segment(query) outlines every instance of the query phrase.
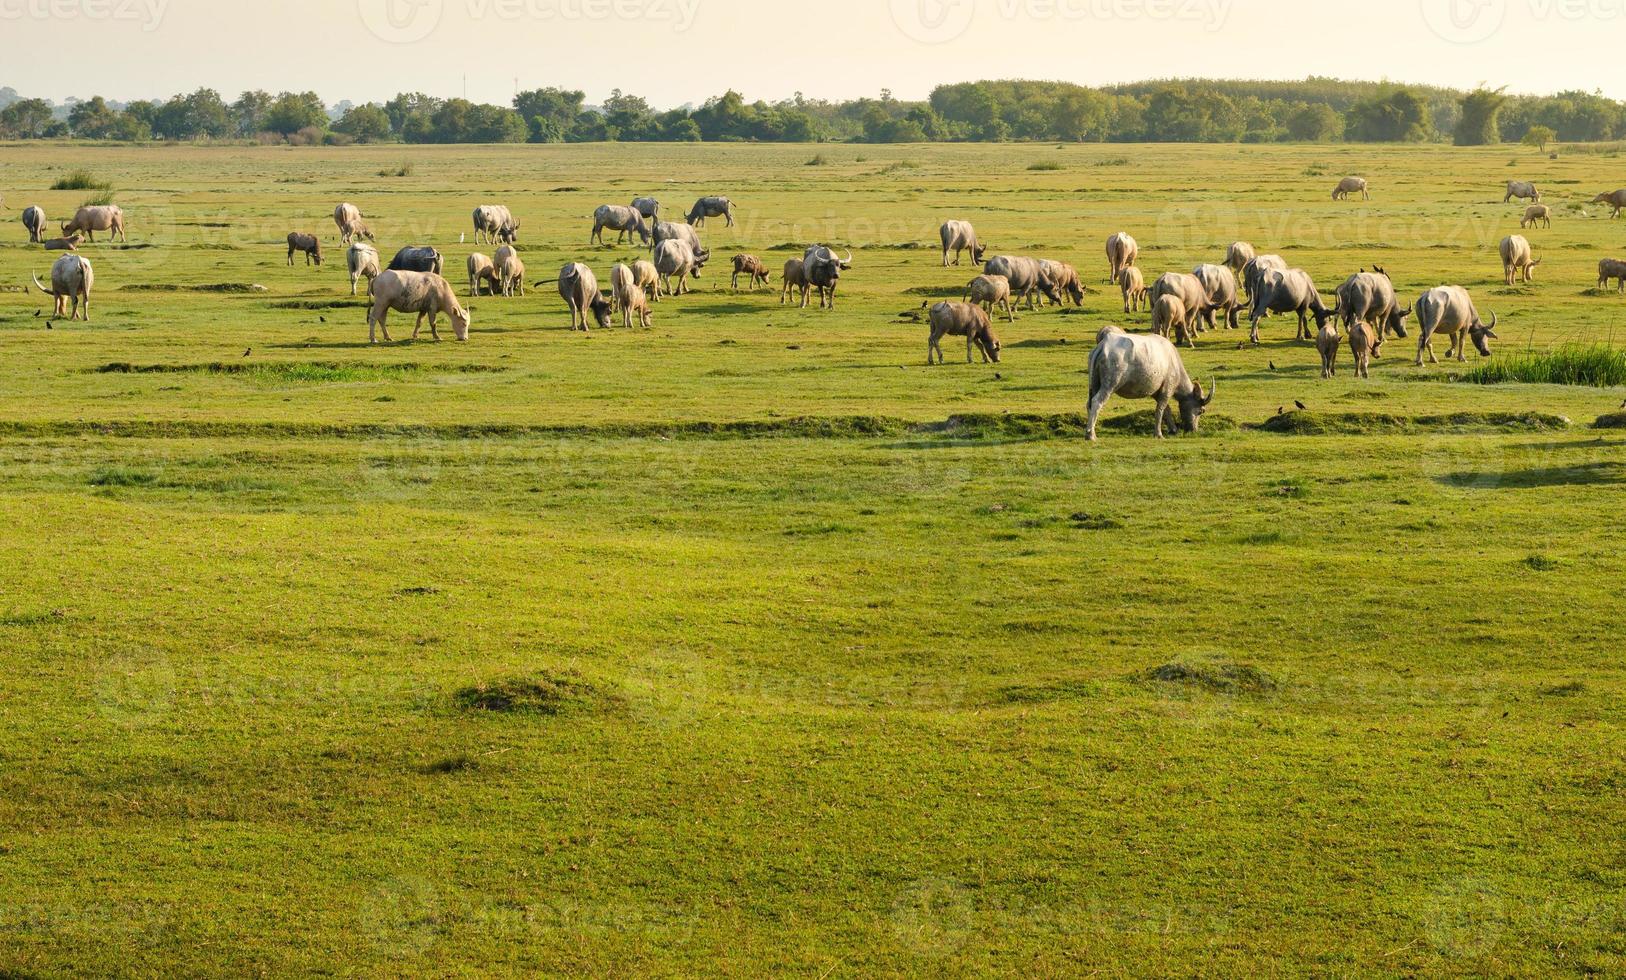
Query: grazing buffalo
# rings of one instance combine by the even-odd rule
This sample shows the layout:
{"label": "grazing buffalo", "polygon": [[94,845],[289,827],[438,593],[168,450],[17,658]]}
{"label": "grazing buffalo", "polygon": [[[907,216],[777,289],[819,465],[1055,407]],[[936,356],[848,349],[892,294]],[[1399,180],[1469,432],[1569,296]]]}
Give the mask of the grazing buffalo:
{"label": "grazing buffalo", "polygon": [[1439,364],[1431,342],[1436,334],[1448,337],[1453,342],[1448,357],[1454,355],[1459,362],[1466,362],[1466,344],[1470,339],[1483,357],[1493,355],[1486,340],[1498,338],[1495,331],[1500,319],[1494,314],[1489,327],[1482,322],[1470,294],[1461,286],[1441,286],[1424,292],[1415,305],[1420,327],[1419,351],[1415,365],[1423,366],[1425,352],[1432,363]]}
{"label": "grazing buffalo", "polygon": [[1514,199],[1529,200],[1539,204],[1542,200],[1542,196],[1535,184],[1525,181],[1507,181],[1506,190],[1503,203],[1505,204]]}
{"label": "grazing buffalo", "polygon": [[480,297],[487,288],[492,296],[500,290],[495,264],[491,257],[483,253],[475,252],[468,257],[467,268],[471,296]]}
{"label": "grazing buffalo", "polygon": [[386,344],[393,342],[387,328],[387,317],[390,312],[415,313],[417,317],[412,339],[416,341],[427,316],[432,337],[438,341],[437,319],[442,313],[450,317],[457,342],[467,342],[471,317],[458,301],[450,284],[436,272],[398,271],[392,268],[373,281],[371,291],[373,302],[368,315],[369,343],[377,343],[377,334],[381,333]]}
{"label": "grazing buffalo", "polygon": [[1534,258],[1532,247],[1527,239],[1522,236],[1514,235],[1504,238],[1500,244],[1500,251],[1506,285],[1513,286],[1516,279],[1527,285],[1533,281],[1535,267],[1540,265],[1542,260]]}
{"label": "grazing buffalo", "polygon": [[687,222],[694,227],[703,227],[705,220],[709,218],[722,217],[726,218],[726,227],[735,227],[734,215],[735,207],[728,197],[706,197],[698,200],[687,216]]}
{"label": "grazing buffalo", "polygon": [[1112,396],[1156,400],[1156,437],[1164,438],[1165,423],[1169,419],[1171,401],[1179,407],[1181,427],[1190,434],[1199,431],[1200,419],[1212,402],[1214,394],[1212,390],[1205,395],[1199,384],[1192,380],[1175,346],[1165,338],[1147,335],[1130,335],[1114,325],[1101,330],[1089,359],[1090,385],[1088,408],[1088,440],[1095,441],[1099,414]]}
{"label": "grazing buffalo", "polygon": [[517,237],[520,226],[508,207],[500,205],[485,205],[476,208],[472,215],[476,244],[512,244],[517,242]]}
{"label": "grazing buffalo", "polygon": [[342,243],[347,244],[358,238],[373,240],[373,235],[364,223],[360,210],[352,204],[342,203],[335,207],[333,216],[334,221],[340,232]]}
{"label": "grazing buffalo", "polygon": [[321,242],[316,236],[298,232],[292,232],[287,237],[287,265],[294,266],[294,255],[303,252],[307,267],[313,263],[320,268],[322,261]]}
{"label": "grazing buffalo", "polygon": [[1374,273],[1363,272],[1352,276],[1338,288],[1336,309],[1347,329],[1352,329],[1356,324],[1367,323],[1373,328],[1373,341],[1371,348],[1375,355],[1389,332],[1404,339],[1407,335],[1405,322],[1413,313],[1413,307],[1400,308],[1394,287],[1388,275],[1380,268]]}
{"label": "grazing buffalo", "polygon": [[1010,323],[1015,322],[1009,282],[1003,276],[993,276],[983,275],[975,278],[968,285],[963,301],[984,307],[991,316],[996,305],[1002,309]]}
{"label": "grazing buffalo", "polygon": [[1332,194],[1333,201],[1348,200],[1353,194],[1360,193],[1363,200],[1371,200],[1367,179],[1357,177],[1346,177],[1339,184]]}
{"label": "grazing buffalo", "polygon": [[981,306],[965,303],[941,302],[932,307],[929,312],[930,332],[928,351],[928,365],[944,363],[945,358],[941,345],[944,336],[966,337],[967,345],[967,364],[974,363],[976,354],[980,349],[983,363],[999,363],[1002,347],[992,328],[989,315]]}
{"label": "grazing buffalo", "polygon": [[733,291],[738,292],[740,279],[744,275],[747,279],[749,288],[753,290],[759,285],[768,285],[771,277],[768,268],[756,255],[741,254],[733,257],[732,261],[733,269],[731,284]]}
{"label": "grazing buffalo", "polygon": [[589,241],[590,245],[596,240],[598,244],[605,245],[603,231],[607,228],[618,231],[617,246],[632,234],[637,234],[645,246],[651,243],[651,232],[642,214],[634,208],[611,205],[603,205],[596,209],[594,217],[594,227]]}
{"label": "grazing buffalo", "polygon": [[1596,204],[1604,203],[1610,205],[1612,209],[1611,219],[1618,218],[1624,209],[1626,211],[1626,188],[1612,192],[1601,194],[1594,198],[1591,203]]}
{"label": "grazing buffalo", "polygon": [[1605,259],[1600,262],[1599,267],[1598,290],[1608,289],[1610,279],[1619,279],[1619,293],[1626,293],[1626,260],[1610,259]]}
{"label": "grazing buffalo", "polygon": [[1062,302],[1060,293],[1043,273],[1040,261],[1029,257],[1013,256],[997,256],[984,264],[984,275],[1001,276],[1008,280],[1013,298],[1019,303],[1025,300],[1030,311],[1036,309],[1036,301],[1039,294],[1058,304]]}
{"label": "grazing buffalo", "polygon": [[647,220],[653,222],[658,220],[661,208],[660,202],[652,197],[641,197],[633,200],[630,206],[641,214]]}
{"label": "grazing buffalo", "polygon": [[984,261],[986,248],[980,240],[972,224],[964,221],[952,220],[943,224],[940,230],[943,252],[943,264],[945,268],[951,265],[950,257],[952,252],[952,265],[960,265],[962,252],[970,251],[973,263],[980,264]]}
{"label": "grazing buffalo", "polygon": [[1268,315],[1292,313],[1297,315],[1299,323],[1297,339],[1312,340],[1316,337],[1308,328],[1308,316],[1313,313],[1318,331],[1338,312],[1325,306],[1311,277],[1300,269],[1283,271],[1272,270],[1265,273],[1255,294],[1251,315],[1251,342],[1257,345],[1259,341],[1259,322]]}
{"label": "grazing buffalo", "polygon": [[612,303],[603,296],[595,276],[590,268],[581,263],[569,263],[563,267],[557,281],[560,294],[571,311],[571,330],[590,332],[591,327],[588,320],[589,313],[603,330],[612,327]]}
{"label": "grazing buffalo", "polygon": [[110,239],[115,237],[122,242],[127,242],[125,217],[122,209],[115,205],[80,207],[72,220],[61,225],[63,235],[70,236],[78,232],[83,232],[94,242],[94,233],[100,231],[108,233]]}
{"label": "grazing buffalo", "polygon": [[[685,241],[674,240],[661,243],[655,251],[654,264],[668,295],[681,296],[690,292],[688,281],[690,277],[700,279],[705,264],[709,261],[710,253],[703,250],[697,253]],[[677,288],[673,289],[670,282],[674,275],[678,278]]]}

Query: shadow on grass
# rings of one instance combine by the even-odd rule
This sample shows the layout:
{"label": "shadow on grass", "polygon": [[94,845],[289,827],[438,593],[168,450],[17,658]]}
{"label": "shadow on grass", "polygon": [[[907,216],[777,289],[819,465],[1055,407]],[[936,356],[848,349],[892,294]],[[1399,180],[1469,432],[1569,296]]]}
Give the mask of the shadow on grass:
{"label": "shadow on grass", "polygon": [[1439,476],[1436,481],[1443,485],[1455,487],[1471,486],[1492,489],[1527,489],[1556,487],[1626,485],[1626,473],[1622,469],[1623,464],[1612,462],[1598,462],[1566,467],[1547,467],[1498,473],[1467,471]]}

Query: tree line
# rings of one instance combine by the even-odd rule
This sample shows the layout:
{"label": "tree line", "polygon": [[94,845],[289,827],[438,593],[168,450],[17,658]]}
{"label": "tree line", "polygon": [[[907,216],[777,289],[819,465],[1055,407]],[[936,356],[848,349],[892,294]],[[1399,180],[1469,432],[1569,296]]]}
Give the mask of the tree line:
{"label": "tree line", "polygon": [[1045,81],[985,81],[938,86],[925,101],[898,100],[887,90],[878,97],[836,102],[797,97],[779,102],[749,101],[733,90],[695,106],[658,111],[643,98],[616,90],[601,105],[588,106],[583,92],[551,87],[520,92],[507,107],[405,92],[384,103],[328,107],[315,92],[246,92],[230,103],[210,88],[162,101],[109,102],[101,96],[60,106],[0,89],[0,137],[9,139],[224,140],[333,144],[399,142],[412,144],[558,142],[990,142],[1015,141],[1256,143],[1283,142],[1454,142],[1460,145],[1599,141],[1626,138],[1626,104],[1592,93],[1571,91],[1549,96],[1520,96],[1483,88],[1470,92],[1426,86],[1313,78],[1292,82],[1209,80],[1153,81],[1103,88]]}

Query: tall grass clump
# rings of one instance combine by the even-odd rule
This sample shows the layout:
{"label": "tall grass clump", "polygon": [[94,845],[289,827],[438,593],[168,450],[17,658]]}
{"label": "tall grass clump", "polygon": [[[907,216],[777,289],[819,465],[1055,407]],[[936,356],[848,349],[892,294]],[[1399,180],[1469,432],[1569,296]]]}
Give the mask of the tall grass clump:
{"label": "tall grass clump", "polygon": [[1026,169],[1031,172],[1051,172],[1060,171],[1064,168],[1061,162],[1053,160],[1040,160],[1029,164]]}
{"label": "tall grass clump", "polygon": [[1626,385],[1626,351],[1603,344],[1566,344],[1545,352],[1526,352],[1500,356],[1466,373],[1461,380],[1478,384],[1524,383],[1603,387]]}
{"label": "tall grass clump", "polygon": [[102,191],[110,195],[114,187],[110,182],[101,180],[85,170],[76,170],[59,179],[51,185],[51,190],[87,190]]}

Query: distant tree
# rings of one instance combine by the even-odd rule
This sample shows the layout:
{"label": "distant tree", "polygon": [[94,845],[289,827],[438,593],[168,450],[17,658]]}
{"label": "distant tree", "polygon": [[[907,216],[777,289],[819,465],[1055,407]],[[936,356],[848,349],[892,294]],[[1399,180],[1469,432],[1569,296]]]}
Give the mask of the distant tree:
{"label": "distant tree", "polygon": [[621,141],[646,141],[658,138],[659,134],[655,114],[646,100],[638,96],[625,94],[619,89],[615,89],[602,107],[607,125],[616,132]]}
{"label": "distant tree", "polygon": [[384,109],[390,120],[392,130],[399,134],[405,135],[409,120],[416,116],[426,118],[433,115],[441,101],[420,93],[402,93],[385,103]]}
{"label": "distant tree", "polygon": [[270,94],[262,90],[244,91],[231,106],[231,115],[239,136],[250,137],[266,130],[265,119],[270,110],[273,100]]}
{"label": "distant tree", "polygon": [[335,131],[346,135],[358,142],[367,143],[383,142],[389,140],[393,133],[389,117],[382,107],[376,104],[369,103],[351,108],[333,127]]}
{"label": "distant tree", "polygon": [[0,111],[0,133],[13,138],[30,139],[42,138],[53,121],[53,109],[48,101],[40,99],[23,99],[12,103]]}
{"label": "distant tree", "polygon": [[1286,130],[1290,139],[1302,142],[1331,142],[1342,138],[1345,126],[1344,118],[1327,104],[1307,104],[1293,113],[1287,120]]}
{"label": "distant tree", "polygon": [[88,139],[108,139],[118,121],[119,114],[112,110],[102,96],[96,96],[88,100],[75,104],[69,112],[68,123],[74,135]]}
{"label": "distant tree", "polygon": [[604,116],[600,113],[592,111],[582,111],[574,121],[569,134],[566,138],[570,142],[607,142],[616,140],[616,134],[608,125]]}
{"label": "distant tree", "polygon": [[1527,129],[1522,139],[1524,145],[1535,147],[1544,153],[1549,145],[1558,137],[1556,131],[1546,125],[1535,125]]}
{"label": "distant tree", "polygon": [[314,92],[295,93],[283,92],[276,97],[262,121],[267,131],[288,135],[310,128],[325,130],[329,122],[326,108],[321,98]]}
{"label": "distant tree", "polygon": [[555,88],[543,88],[519,93],[513,100],[513,106],[529,126],[531,142],[558,142],[566,139],[577,118],[581,114],[585,96],[584,92]]}
{"label": "distant tree", "polygon": [[1508,100],[1502,89],[1492,90],[1481,88],[1465,95],[1460,101],[1461,113],[1454,131],[1454,144],[1461,146],[1495,145],[1501,142],[1499,115]]}
{"label": "distant tree", "polygon": [[1409,89],[1401,88],[1384,95],[1361,101],[1352,106],[1347,114],[1346,134],[1350,139],[1363,142],[1422,142],[1433,138],[1432,114],[1427,103]]}

